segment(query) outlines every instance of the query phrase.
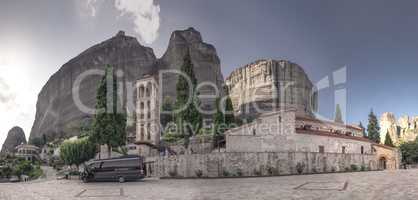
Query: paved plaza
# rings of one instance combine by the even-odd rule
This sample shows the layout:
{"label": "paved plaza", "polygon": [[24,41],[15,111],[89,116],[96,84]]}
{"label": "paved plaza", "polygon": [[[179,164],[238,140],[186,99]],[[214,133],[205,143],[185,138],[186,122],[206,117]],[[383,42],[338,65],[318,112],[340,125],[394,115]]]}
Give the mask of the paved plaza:
{"label": "paved plaza", "polygon": [[201,179],[183,179],[179,180],[169,179],[160,180],[156,179],[146,179],[142,181],[122,183],[83,183],[77,180],[48,180],[26,183],[0,183],[0,200],[26,200],[33,199],[46,200],[87,199],[91,200],[98,199],[166,199],[170,200],[179,199],[200,199],[204,200],[217,199],[281,199],[327,199],[331,200],[340,199],[359,199],[363,200],[374,199],[378,200],[389,199],[403,200],[408,199],[418,199],[418,170],[400,170],[396,171],[385,171],[327,174],[291,176],[254,178]]}

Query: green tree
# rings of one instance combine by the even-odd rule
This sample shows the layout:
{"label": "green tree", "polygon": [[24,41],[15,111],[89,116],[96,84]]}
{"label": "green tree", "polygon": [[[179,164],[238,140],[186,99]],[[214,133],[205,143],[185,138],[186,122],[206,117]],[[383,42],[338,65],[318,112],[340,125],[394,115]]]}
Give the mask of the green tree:
{"label": "green tree", "polygon": [[18,162],[14,168],[13,170],[13,174],[19,177],[24,174],[27,175],[33,170],[33,166],[32,166],[30,161],[24,160],[20,161],[18,161]]}
{"label": "green tree", "polygon": [[367,138],[367,134],[366,133],[365,128],[362,123],[363,122],[359,122],[359,127],[362,128],[362,134],[364,138]]}
{"label": "green tree", "polygon": [[215,137],[224,133],[225,123],[225,118],[224,114],[221,109],[220,106],[221,108],[220,102],[220,98],[217,98],[216,101],[216,105],[217,111],[214,117],[214,133]]}
{"label": "green tree", "polygon": [[394,147],[394,145],[389,133],[387,131],[384,144],[391,147]]}
{"label": "green tree", "polygon": [[380,132],[379,134],[380,129],[376,115],[373,112],[373,110],[371,110],[368,117],[368,127],[367,125],[368,138],[373,141],[377,143],[380,143]]}
{"label": "green tree", "polygon": [[189,143],[189,139],[194,133],[198,133],[201,127],[202,122],[202,118],[201,114],[196,107],[200,106],[200,102],[198,98],[198,93],[196,90],[197,80],[195,76],[193,68],[193,64],[190,57],[190,51],[184,57],[183,65],[181,67],[181,72],[185,74],[191,81],[191,86],[185,77],[179,76],[176,86],[177,97],[176,98],[176,109],[183,108],[187,103],[190,96],[191,100],[191,104],[187,105],[186,109],[183,110],[178,113],[175,120],[177,125],[178,134],[184,138],[184,145],[187,147]]}
{"label": "green tree", "polygon": [[406,164],[413,164],[418,163],[418,143],[416,139],[415,141],[407,142],[400,144],[399,148],[401,152],[402,158],[402,162]]}
{"label": "green tree", "polygon": [[344,123],[342,117],[341,109],[339,104],[336,105],[335,117],[334,121],[338,123]]}
{"label": "green tree", "polygon": [[175,118],[173,113],[174,107],[173,103],[170,97],[168,96],[166,96],[163,101],[162,107],[162,111],[166,112],[170,112],[171,113],[167,113],[161,114],[161,123],[163,126],[164,127],[169,123],[173,121],[174,119]]}
{"label": "green tree", "polygon": [[60,147],[60,156],[64,163],[68,165],[76,165],[77,167],[84,162],[85,162],[91,159],[95,156],[96,150],[95,145],[91,143],[91,141],[86,137],[84,138],[78,139],[73,141],[69,141],[69,140],[63,142]]}
{"label": "green tree", "polygon": [[235,117],[234,114],[233,106],[232,101],[229,95],[229,91],[227,88],[225,89],[227,97],[225,101],[225,124],[227,125],[228,129],[232,128],[233,125],[236,125],[237,122]]}
{"label": "green tree", "polygon": [[[112,148],[117,148],[125,144],[126,140],[126,115],[123,111],[122,106],[122,102],[117,101],[121,99],[118,96],[116,77],[114,75],[113,71],[113,67],[109,66],[106,67],[106,71],[101,81],[97,91],[96,100],[96,112],[94,116],[93,123],[93,127],[91,133],[91,138],[94,144],[103,145],[107,145],[108,151],[108,158],[111,154]],[[111,91],[107,91],[109,83]],[[106,98],[111,96],[111,99]]]}

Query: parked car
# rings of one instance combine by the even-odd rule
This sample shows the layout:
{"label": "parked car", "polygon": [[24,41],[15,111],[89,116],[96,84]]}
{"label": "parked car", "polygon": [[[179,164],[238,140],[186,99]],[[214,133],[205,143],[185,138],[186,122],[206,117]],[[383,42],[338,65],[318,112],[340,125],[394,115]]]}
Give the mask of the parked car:
{"label": "parked car", "polygon": [[84,165],[84,170],[80,175],[83,182],[96,181],[116,181],[123,182],[133,180],[138,180],[144,178],[143,162],[143,158],[139,156],[123,156],[125,157],[111,158],[112,159],[95,160],[88,163]]}

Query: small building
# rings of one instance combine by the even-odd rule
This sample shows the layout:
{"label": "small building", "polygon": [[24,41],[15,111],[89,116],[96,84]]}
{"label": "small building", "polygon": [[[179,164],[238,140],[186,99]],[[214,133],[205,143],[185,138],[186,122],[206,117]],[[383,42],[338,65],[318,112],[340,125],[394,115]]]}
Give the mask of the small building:
{"label": "small building", "polygon": [[15,155],[16,157],[20,157],[25,159],[29,161],[32,161],[39,158],[40,148],[36,146],[27,144],[22,144],[15,147],[16,151]]}
{"label": "small building", "polygon": [[253,122],[226,132],[226,152],[230,152],[234,153],[241,152],[300,152],[326,154],[371,155],[374,159],[367,163],[361,163],[370,166],[370,168],[387,169],[398,169],[400,164],[400,156],[398,151],[394,148],[376,143],[362,136],[362,129],[355,126],[345,125],[328,121],[325,121],[305,116],[299,116],[292,110],[277,112],[262,115],[257,120]]}

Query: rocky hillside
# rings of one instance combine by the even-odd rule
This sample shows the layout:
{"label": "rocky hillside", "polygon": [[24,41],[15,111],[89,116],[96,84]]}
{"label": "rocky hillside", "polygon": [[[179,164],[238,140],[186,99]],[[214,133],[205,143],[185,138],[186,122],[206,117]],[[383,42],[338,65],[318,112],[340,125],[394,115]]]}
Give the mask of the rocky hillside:
{"label": "rocky hillside", "polygon": [[21,145],[19,144],[25,143],[26,145],[26,138],[23,129],[19,127],[13,127],[13,128],[9,130],[8,134],[4,143],[3,144],[1,151],[1,154],[3,154],[7,152],[14,152],[16,146]]}
{"label": "rocky hillside", "polygon": [[398,121],[394,114],[389,112],[382,113],[380,120],[380,139],[382,144],[384,144],[386,138],[386,134],[389,134],[394,144],[397,145],[401,144],[403,142],[414,141],[418,135],[418,116],[413,117],[407,116],[398,117]]}
{"label": "rocky hillside", "polygon": [[[133,83],[144,75],[156,72],[161,69],[179,69],[183,61],[184,56],[188,50],[190,52],[198,82],[208,81],[212,82],[221,87],[223,83],[223,79],[220,68],[220,62],[215,49],[212,45],[204,43],[199,32],[190,27],[189,29],[180,31],[174,31],[171,36],[168,48],[163,57],[159,59],[156,58],[151,48],[142,46],[134,37],[127,36],[122,32],[107,40],[88,49],[62,66],[48,81],[39,94],[37,104],[35,120],[30,135],[30,139],[41,137],[45,134],[48,140],[63,137],[78,135],[80,126],[91,121],[92,115],[79,110],[73,99],[73,85],[79,75],[91,69],[99,69],[103,70],[107,64],[111,64],[116,70],[122,70],[124,73],[123,79],[126,87],[127,83]],[[81,82],[79,91],[81,102],[88,107],[94,108],[96,95],[96,91],[100,77],[98,74],[93,76],[88,76],[85,80]],[[163,77],[163,96],[169,95],[175,98],[175,87],[176,77],[171,74]],[[213,101],[203,101],[203,105],[212,106]]]}

